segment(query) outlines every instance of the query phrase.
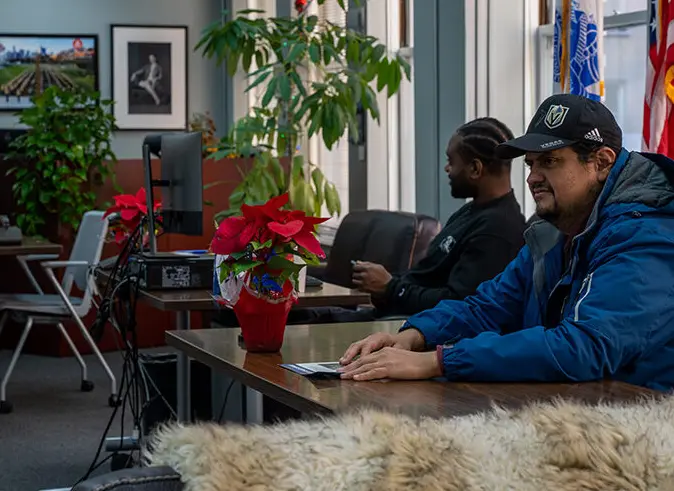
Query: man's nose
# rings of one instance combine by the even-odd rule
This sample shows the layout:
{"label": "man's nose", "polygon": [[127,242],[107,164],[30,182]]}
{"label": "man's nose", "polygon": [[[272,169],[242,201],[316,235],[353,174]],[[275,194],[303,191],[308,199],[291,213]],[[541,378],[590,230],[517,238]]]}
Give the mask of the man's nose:
{"label": "man's nose", "polygon": [[526,181],[528,185],[541,184],[544,180],[544,178],[542,174],[537,170],[535,166],[531,166],[529,170],[529,174]]}

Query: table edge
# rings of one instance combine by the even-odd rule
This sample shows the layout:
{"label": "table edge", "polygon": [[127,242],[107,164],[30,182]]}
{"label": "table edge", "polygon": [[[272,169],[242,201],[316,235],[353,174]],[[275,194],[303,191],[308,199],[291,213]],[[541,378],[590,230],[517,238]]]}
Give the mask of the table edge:
{"label": "table edge", "polygon": [[[189,308],[185,308],[184,301],[180,300],[165,300],[155,295],[153,290],[147,290],[140,288],[139,293],[144,302],[155,309],[166,312],[199,312],[216,311],[220,309],[214,299],[189,300],[195,304],[189,306]],[[309,305],[303,306],[302,296],[298,303],[298,307],[313,308],[329,307],[335,305],[334,301],[329,299],[332,297],[325,297],[325,300],[320,300],[320,297],[312,297]],[[366,304],[371,302],[371,295],[364,292],[357,292],[352,295],[355,299],[353,305],[360,304]],[[109,272],[96,268],[94,273],[96,278],[102,280],[106,280],[111,277]],[[208,292],[208,289],[201,289],[197,291],[203,291]],[[204,302],[198,306],[197,302]]]}
{"label": "table edge", "polygon": [[175,335],[180,331],[165,331],[165,339],[168,345],[180,350],[193,359],[202,363],[210,368],[215,369],[232,376],[232,378],[247,387],[257,391],[294,409],[303,413],[322,414],[335,414],[335,410],[316,402],[305,398],[283,387],[250,372],[241,367],[235,366],[221,359],[210,356],[208,362],[202,358],[207,354],[203,349]]}

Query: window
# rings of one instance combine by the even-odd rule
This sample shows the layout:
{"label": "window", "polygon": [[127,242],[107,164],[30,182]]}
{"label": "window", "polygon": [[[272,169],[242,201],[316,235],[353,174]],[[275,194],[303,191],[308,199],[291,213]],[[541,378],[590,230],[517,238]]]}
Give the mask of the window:
{"label": "window", "polygon": [[638,25],[626,28],[612,29],[606,32],[604,43],[605,59],[605,86],[606,94],[605,103],[613,112],[619,125],[623,131],[623,146],[629,150],[640,150],[642,140],[643,116],[647,55],[647,25]]}
{"label": "window", "polygon": [[[641,149],[647,54],[647,23],[646,0],[605,0],[605,29],[604,46],[605,68],[605,105],[611,109],[623,131],[624,146],[631,151]],[[539,103],[553,93],[553,29],[551,24],[539,27],[538,46],[538,89],[537,98]],[[613,9],[619,13],[613,15]]]}
{"label": "window", "polygon": [[607,16],[621,14],[646,10],[648,7],[648,0],[604,0],[604,15]]}

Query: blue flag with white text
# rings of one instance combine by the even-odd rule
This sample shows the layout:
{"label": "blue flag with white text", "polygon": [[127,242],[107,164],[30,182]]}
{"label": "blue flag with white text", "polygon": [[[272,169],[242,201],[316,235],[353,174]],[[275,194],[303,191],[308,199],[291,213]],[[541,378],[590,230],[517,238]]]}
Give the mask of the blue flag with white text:
{"label": "blue flag with white text", "polygon": [[556,92],[572,93],[600,101],[604,100],[603,57],[603,0],[562,0],[558,2],[555,14],[554,33],[554,80],[556,84]]}

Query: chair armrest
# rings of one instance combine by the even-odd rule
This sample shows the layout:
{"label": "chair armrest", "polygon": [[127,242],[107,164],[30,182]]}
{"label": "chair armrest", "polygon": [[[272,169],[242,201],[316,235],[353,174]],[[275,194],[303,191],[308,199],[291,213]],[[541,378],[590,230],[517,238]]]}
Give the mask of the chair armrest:
{"label": "chair armrest", "polygon": [[89,262],[85,261],[71,261],[66,260],[62,261],[46,261],[41,264],[42,268],[51,269],[69,267],[73,266],[74,267],[84,267],[89,266]]}
{"label": "chair armrest", "polygon": [[180,479],[180,475],[170,467],[166,466],[156,466],[152,467],[146,467],[126,469],[109,473],[89,479],[74,486],[71,491],[112,491],[116,490],[123,491],[182,491],[184,487]]}

